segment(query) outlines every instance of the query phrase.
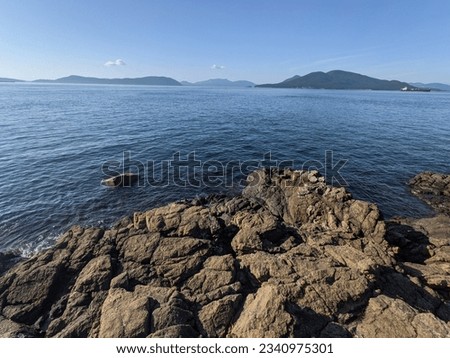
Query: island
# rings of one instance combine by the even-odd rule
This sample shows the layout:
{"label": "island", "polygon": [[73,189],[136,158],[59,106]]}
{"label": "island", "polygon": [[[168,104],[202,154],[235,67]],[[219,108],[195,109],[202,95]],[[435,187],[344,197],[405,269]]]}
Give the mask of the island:
{"label": "island", "polygon": [[322,72],[313,72],[303,76],[296,75],[279,83],[257,85],[256,87],[265,88],[295,88],[318,89],[335,89],[358,90],[388,90],[399,91],[406,87],[411,90],[419,90],[418,88],[407,83],[396,80],[385,80],[374,78],[357,73],[339,70],[334,70],[326,73]]}
{"label": "island", "polygon": [[156,76],[149,76],[137,78],[113,78],[111,79],[105,78],[87,77],[72,75],[71,76],[60,78],[53,80],[49,80],[41,79],[33,81],[39,83],[52,83],[75,84],[96,84],[129,85],[141,85],[164,86],[181,86],[181,83],[173,79],[168,77]]}
{"label": "island", "polygon": [[4,78],[0,77],[0,82],[23,82],[25,81],[21,80],[10,78]]}

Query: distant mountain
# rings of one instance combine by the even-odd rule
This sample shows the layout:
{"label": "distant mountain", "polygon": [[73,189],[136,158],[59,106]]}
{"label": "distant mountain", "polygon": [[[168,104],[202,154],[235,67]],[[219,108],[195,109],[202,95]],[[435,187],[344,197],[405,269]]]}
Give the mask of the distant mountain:
{"label": "distant mountain", "polygon": [[243,80],[234,81],[231,81],[227,79],[208,79],[210,80],[201,81],[193,83],[185,81],[180,82],[186,86],[205,86],[226,87],[252,87],[256,85],[252,82]]}
{"label": "distant mountain", "polygon": [[80,76],[73,75],[61,78],[54,80],[37,80],[33,82],[46,83],[56,83],[79,84],[106,84],[129,85],[151,85],[174,86],[181,86],[181,83],[171,78],[165,77],[150,76],[139,78],[119,78],[111,79],[90,77],[86,77]]}
{"label": "distant mountain", "polygon": [[445,84],[441,83],[423,83],[418,82],[414,83],[410,83],[410,85],[422,88],[428,88],[435,89],[443,91],[450,91],[450,85]]}
{"label": "distant mountain", "polygon": [[25,82],[22,80],[7,78],[1,78],[0,76],[0,82]]}
{"label": "distant mountain", "polygon": [[295,76],[280,83],[272,84],[266,84],[255,86],[258,87],[285,88],[300,88],[323,89],[356,89],[379,90],[400,90],[405,87],[414,88],[414,86],[412,86],[407,83],[394,80],[393,81],[377,79],[356,73],[338,70],[334,70],[326,73],[322,72],[313,72],[303,76]]}

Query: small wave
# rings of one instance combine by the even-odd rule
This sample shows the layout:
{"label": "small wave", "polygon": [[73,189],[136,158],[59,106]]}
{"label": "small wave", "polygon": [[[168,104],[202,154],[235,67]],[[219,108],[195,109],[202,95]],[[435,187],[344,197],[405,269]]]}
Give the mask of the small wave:
{"label": "small wave", "polygon": [[50,236],[44,237],[40,235],[37,241],[33,242],[25,243],[17,248],[17,251],[21,257],[29,258],[37,254],[42,251],[47,249],[53,246],[59,236]]}

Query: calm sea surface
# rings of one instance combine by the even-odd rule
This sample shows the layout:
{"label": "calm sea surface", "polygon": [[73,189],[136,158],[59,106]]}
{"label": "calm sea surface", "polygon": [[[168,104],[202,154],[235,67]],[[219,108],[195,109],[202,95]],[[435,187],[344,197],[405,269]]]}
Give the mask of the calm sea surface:
{"label": "calm sea surface", "polygon": [[126,215],[172,201],[217,192],[232,194],[240,192],[242,175],[229,170],[205,186],[180,185],[187,174],[183,168],[178,184],[170,180],[169,186],[151,185],[114,189],[101,186],[102,167],[107,161],[111,171],[118,164],[127,166],[124,153],[130,153],[132,163],[154,161],[155,172],[166,175],[165,165],[178,151],[183,162],[195,151],[195,161],[209,161],[209,170],[220,174],[217,169],[222,164],[244,162],[248,169],[262,161],[265,154],[270,152],[272,160],[293,161],[294,167],[330,165],[330,157],[325,164],[326,151],[332,151],[334,166],[341,160],[348,160],[339,172],[355,197],[377,203],[386,217],[430,215],[430,209],[409,194],[406,182],[418,172],[426,170],[450,172],[450,93],[405,93],[397,92],[261,89],[233,89],[178,87],[51,85],[28,84],[0,84],[0,251],[15,249],[27,254],[52,243],[58,235],[74,224],[107,226]]}

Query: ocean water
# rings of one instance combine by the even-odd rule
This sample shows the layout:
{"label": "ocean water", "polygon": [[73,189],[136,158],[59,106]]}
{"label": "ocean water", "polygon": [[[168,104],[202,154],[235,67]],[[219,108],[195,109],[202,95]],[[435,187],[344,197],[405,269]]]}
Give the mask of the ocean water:
{"label": "ocean water", "polygon": [[[234,195],[242,189],[244,173],[259,165],[266,165],[269,152],[272,166],[278,161],[289,161],[295,168],[318,167],[322,173],[328,168],[327,180],[333,180],[330,174],[336,174],[334,183],[348,186],[354,197],[377,203],[386,217],[430,215],[432,210],[410,194],[406,183],[414,175],[423,170],[450,172],[450,93],[412,93],[373,91],[348,91],[284,89],[167,87],[34,84],[0,84],[0,251],[18,250],[27,255],[52,243],[56,237],[74,224],[108,226],[124,216],[172,201],[220,192]],[[99,185],[106,168],[109,173],[129,167],[140,172],[142,179],[139,186],[113,189]],[[173,161],[179,157],[181,164],[203,165],[194,169],[181,168],[179,177]],[[156,182],[160,177],[169,178],[168,185],[164,180]],[[207,171],[216,175],[208,180]],[[157,176],[150,177],[152,167]]]}

